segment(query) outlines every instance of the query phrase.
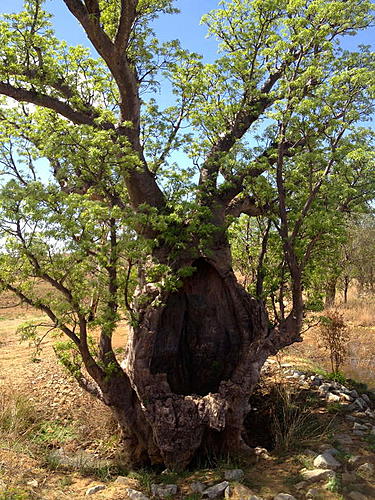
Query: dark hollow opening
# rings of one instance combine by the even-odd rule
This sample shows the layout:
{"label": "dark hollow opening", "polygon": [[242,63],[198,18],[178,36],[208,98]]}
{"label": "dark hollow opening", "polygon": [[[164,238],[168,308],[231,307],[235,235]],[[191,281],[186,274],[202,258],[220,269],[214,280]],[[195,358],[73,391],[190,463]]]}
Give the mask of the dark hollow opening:
{"label": "dark hollow opening", "polygon": [[221,381],[229,379],[238,360],[241,339],[235,307],[230,292],[216,269],[205,260],[201,258],[192,264],[196,269],[193,275],[185,280],[183,285],[180,289],[169,296],[158,326],[151,365],[151,373],[166,373],[169,384],[173,393],[187,395],[192,394],[205,395],[211,392],[217,392]]}

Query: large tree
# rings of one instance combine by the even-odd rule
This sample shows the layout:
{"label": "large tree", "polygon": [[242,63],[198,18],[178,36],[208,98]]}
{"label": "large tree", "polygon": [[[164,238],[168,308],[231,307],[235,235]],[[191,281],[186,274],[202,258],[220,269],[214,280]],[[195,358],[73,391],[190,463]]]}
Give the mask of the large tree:
{"label": "large tree", "polygon": [[[304,311],[302,299],[304,256],[312,251],[300,234],[315,231],[307,216],[313,204],[320,203],[324,213],[324,187],[347,151],[346,133],[370,112],[368,89],[371,77],[371,58],[366,47],[353,54],[340,52],[337,39],[370,25],[369,1],[285,0],[226,1],[204,18],[210,34],[220,42],[219,59],[206,65],[199,56],[182,50],[177,42],[158,44],[152,28],[155,17],[173,13],[172,0],[62,0],[69,12],[78,20],[99,57],[80,47],[70,47],[56,39],[41,0],[26,0],[23,12],[5,16],[0,26],[1,68],[0,92],[4,97],[1,109],[2,162],[6,180],[1,197],[3,246],[0,284],[28,303],[42,310],[71,343],[58,345],[57,354],[84,388],[111,407],[118,420],[132,463],[163,463],[170,467],[185,467],[198,452],[248,453],[242,430],[249,399],[266,357],[299,340]],[[286,267],[291,277],[291,307],[271,325],[262,299],[249,296],[233,274],[227,228],[241,213],[266,216],[269,211],[281,238]],[[131,327],[124,362],[112,346],[112,337],[124,309],[128,311]],[[155,99],[159,83],[172,86],[171,105],[161,110]],[[37,166],[47,158],[54,179],[42,183]],[[307,179],[306,189],[293,194],[292,177]],[[134,294],[134,269],[139,268]],[[300,214],[292,209],[303,201]]]}

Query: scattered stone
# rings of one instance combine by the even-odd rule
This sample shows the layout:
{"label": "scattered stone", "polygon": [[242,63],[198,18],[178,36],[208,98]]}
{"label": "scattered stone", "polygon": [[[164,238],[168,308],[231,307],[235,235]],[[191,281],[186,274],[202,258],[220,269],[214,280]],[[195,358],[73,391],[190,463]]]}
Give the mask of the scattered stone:
{"label": "scattered stone", "polygon": [[178,489],[177,485],[173,484],[160,485],[158,484],[152,484],[151,487],[151,491],[153,496],[157,496],[163,498],[164,498],[177,494]]}
{"label": "scattered stone", "polygon": [[339,394],[340,398],[344,400],[349,402],[353,401],[353,398],[349,395],[343,392],[340,392]]}
{"label": "scattered stone", "polygon": [[353,430],[367,431],[368,430],[366,425],[361,424],[357,422],[356,421],[353,425]]}
{"label": "scattered stone", "polygon": [[95,494],[96,493],[105,489],[105,486],[103,485],[95,485],[97,486],[90,487],[86,492],[86,496]]}
{"label": "scattered stone", "polygon": [[150,500],[149,497],[145,496],[142,492],[129,488],[127,488],[126,491],[127,496],[132,500]]}
{"label": "scattered stone", "polygon": [[357,436],[362,437],[366,435],[366,432],[364,431],[358,430],[354,430],[353,433],[353,435]]}
{"label": "scattered stone", "polygon": [[330,447],[326,449],[325,452],[326,453],[331,454],[329,455],[335,456],[340,454],[340,451],[335,448]]}
{"label": "scattered stone", "polygon": [[321,498],[321,490],[317,488],[312,488],[307,491],[306,496],[307,499],[317,499]]}
{"label": "scattered stone", "polygon": [[354,404],[362,410],[364,410],[368,407],[367,402],[360,397],[356,399],[355,398]]}
{"label": "scattered stone", "polygon": [[368,395],[366,394],[361,394],[361,399],[365,401],[368,405],[371,405],[371,401]]}
{"label": "scattered stone", "polygon": [[332,393],[328,393],[327,396],[327,401],[331,403],[332,402],[339,402],[340,400],[340,396]]}
{"label": "scattered stone", "polygon": [[341,467],[342,464],[338,461],[329,453],[326,452],[317,456],[315,459],[313,463],[315,467],[322,469],[330,469],[335,470]]}
{"label": "scattered stone", "polygon": [[341,475],[342,482],[344,485],[348,484],[352,484],[358,481],[358,477],[355,473],[345,472]]}
{"label": "scattered stone", "polygon": [[355,399],[359,397],[359,395],[357,391],[355,390],[351,390],[349,393],[349,395]]}
{"label": "scattered stone", "polygon": [[322,383],[321,379],[319,377],[313,376],[310,379],[310,384],[313,386],[320,386]]}
{"label": "scattered stone", "polygon": [[368,497],[357,491],[351,491],[348,496],[350,499],[355,500],[368,500]]}
{"label": "scattered stone", "polygon": [[345,419],[351,422],[355,422],[357,421],[356,417],[355,417],[352,415],[348,415],[344,418],[347,418]]}
{"label": "scattered stone", "polygon": [[366,479],[373,479],[375,475],[375,468],[373,464],[371,463],[364,463],[357,468],[357,472],[360,476],[365,478]]}
{"label": "scattered stone", "polygon": [[229,481],[238,481],[244,477],[244,471],[241,469],[234,469],[232,470],[226,470],[224,473],[224,478]]}
{"label": "scattered stone", "polygon": [[314,451],[310,449],[305,449],[303,452],[304,455],[312,457],[316,457],[317,455],[318,454]]}
{"label": "scattered stone", "polygon": [[279,494],[275,496],[273,500],[295,500],[297,499],[293,496],[289,494],[283,493],[279,493]]}
{"label": "scattered stone", "polygon": [[357,465],[362,461],[362,456],[358,455],[354,455],[356,456],[351,456],[348,461],[350,465],[356,466]]}
{"label": "scattered stone", "polygon": [[308,483],[306,481],[302,481],[298,483],[295,486],[295,487],[298,491],[306,488],[306,487]]}
{"label": "scattered stone", "polygon": [[237,483],[238,484],[229,485],[225,490],[225,497],[226,499],[245,500],[262,500],[261,498],[253,494],[253,491],[241,484]]}
{"label": "scattered stone", "polygon": [[27,482],[27,485],[32,487],[37,488],[39,485],[38,481],[34,479],[35,480],[31,480]]}
{"label": "scattered stone", "polygon": [[324,469],[304,470],[305,469],[301,470],[301,472],[302,477],[307,481],[312,482],[320,481],[320,480],[333,478],[336,476],[335,472],[331,469]]}
{"label": "scattered stone", "polygon": [[320,385],[318,391],[322,394],[327,394],[330,390],[332,386],[328,383],[324,383]]}
{"label": "scattered stone", "polygon": [[118,476],[114,482],[116,484],[124,485],[128,485],[129,481],[129,479],[127,477],[123,476]]}
{"label": "scattered stone", "polygon": [[203,497],[214,498],[218,497],[223,495],[226,489],[229,485],[228,481],[224,481],[222,482],[217,484],[211,487],[206,489],[203,493]]}
{"label": "scattered stone", "polygon": [[202,482],[198,481],[197,481],[190,484],[190,488],[193,493],[197,493],[202,494],[202,493],[206,487]]}
{"label": "scattered stone", "polygon": [[347,434],[337,434],[336,433],[335,438],[341,445],[345,445],[352,444],[353,442],[352,438]]}

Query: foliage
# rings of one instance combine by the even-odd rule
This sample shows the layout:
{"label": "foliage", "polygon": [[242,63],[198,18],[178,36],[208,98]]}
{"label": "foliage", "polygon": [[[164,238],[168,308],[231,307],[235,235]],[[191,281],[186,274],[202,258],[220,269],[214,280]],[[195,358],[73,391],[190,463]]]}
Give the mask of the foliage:
{"label": "foliage", "polygon": [[342,315],[336,310],[332,310],[326,315],[328,316],[321,317],[321,324],[319,329],[322,346],[329,353],[332,371],[335,375],[335,379],[341,380],[342,376],[339,371],[341,366],[342,366],[347,354],[347,343],[349,339],[349,335],[347,326],[344,321]]}

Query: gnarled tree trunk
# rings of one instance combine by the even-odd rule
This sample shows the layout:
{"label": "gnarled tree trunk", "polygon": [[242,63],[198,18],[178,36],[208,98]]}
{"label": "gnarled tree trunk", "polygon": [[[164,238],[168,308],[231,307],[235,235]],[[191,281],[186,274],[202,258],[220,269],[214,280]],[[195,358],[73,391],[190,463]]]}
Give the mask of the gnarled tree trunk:
{"label": "gnarled tree trunk", "polygon": [[[229,247],[225,246],[210,257],[200,257],[184,263],[196,269],[193,275],[185,279],[182,286],[177,291],[169,292],[147,286],[138,292],[138,324],[132,328],[125,360],[122,366],[125,378],[130,382],[132,389],[131,403],[111,400],[111,404],[133,450],[133,461],[155,463],[160,462],[171,468],[184,468],[201,452],[240,454],[250,452],[243,440],[243,422],[249,410],[249,397],[258,381],[260,370],[267,357],[278,350],[275,331],[271,330],[263,303],[250,297],[238,283],[230,265]],[[119,387],[117,383],[113,387],[114,394],[118,393]]]}

